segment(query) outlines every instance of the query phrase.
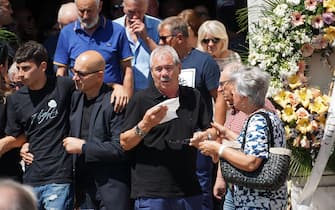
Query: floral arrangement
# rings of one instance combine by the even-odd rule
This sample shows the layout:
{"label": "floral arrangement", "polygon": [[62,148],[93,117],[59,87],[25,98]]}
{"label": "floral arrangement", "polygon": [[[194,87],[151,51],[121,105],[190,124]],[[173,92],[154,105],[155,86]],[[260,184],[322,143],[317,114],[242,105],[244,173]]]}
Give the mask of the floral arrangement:
{"label": "floral arrangement", "polygon": [[311,87],[307,87],[302,84],[298,75],[290,77],[289,82],[289,87],[278,92],[272,99],[284,124],[286,133],[287,145],[293,152],[293,156],[291,166],[291,175],[308,175],[311,169],[313,162],[317,155],[321,144],[320,140],[323,138],[325,125],[330,99],[327,95],[323,95],[319,89]]}
{"label": "floral arrangement", "polygon": [[272,79],[270,86],[269,97],[275,94],[280,90],[284,88],[289,77],[298,73],[302,74],[305,70],[305,59],[313,54],[314,51],[320,51],[327,62],[328,55],[332,52],[332,47],[335,37],[335,26],[333,26],[335,19],[334,13],[335,11],[335,0],[288,0],[280,1],[268,2],[268,6],[264,11],[264,16],[256,23],[251,26],[251,32],[249,38],[250,47],[248,62],[252,65],[256,65],[267,71],[271,75]]}
{"label": "floral arrangement", "polygon": [[258,21],[251,26],[251,30],[249,34],[249,41],[250,47],[248,59],[249,64],[258,66],[268,72],[271,76],[270,88],[268,94],[274,103],[282,120],[285,125],[288,146],[293,150],[292,162],[290,171],[291,175],[308,175],[311,169],[320,147],[320,140],[322,139],[329,105],[329,97],[322,94],[320,90],[316,88],[308,87],[306,79],[304,75],[306,70],[305,60],[309,57],[316,51],[321,53],[323,61],[327,63],[329,54],[331,54],[335,38],[335,0],[268,0],[268,5],[263,12],[263,16]]}

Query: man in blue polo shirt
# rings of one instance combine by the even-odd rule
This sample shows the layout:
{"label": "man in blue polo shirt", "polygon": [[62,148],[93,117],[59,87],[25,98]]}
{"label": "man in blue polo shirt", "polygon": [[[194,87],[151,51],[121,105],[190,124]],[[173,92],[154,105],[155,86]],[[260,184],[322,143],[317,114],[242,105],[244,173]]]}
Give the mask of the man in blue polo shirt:
{"label": "man in blue polo shirt", "polygon": [[61,30],[58,41],[54,59],[54,64],[57,65],[57,75],[62,76],[67,75],[67,67],[73,67],[75,58],[83,52],[89,50],[96,50],[103,56],[106,62],[106,69],[104,75],[104,82],[106,83],[114,89],[112,98],[115,99],[115,109],[120,110],[124,108],[133,93],[133,74],[131,66],[131,62],[132,54],[126,34],[123,27],[99,15],[102,8],[102,1],[98,0],[75,0],[79,16],[78,20],[68,25]]}
{"label": "man in blue polo shirt", "polygon": [[156,47],[159,41],[159,36],[157,28],[160,20],[154,17],[145,14],[148,8],[149,0],[123,0],[124,11],[125,15],[113,21],[119,24],[126,28],[127,37],[129,41],[131,49],[134,55],[134,59],[132,61],[132,65],[134,76],[134,89],[135,91],[147,88],[151,77],[150,74],[149,60],[151,51]]}

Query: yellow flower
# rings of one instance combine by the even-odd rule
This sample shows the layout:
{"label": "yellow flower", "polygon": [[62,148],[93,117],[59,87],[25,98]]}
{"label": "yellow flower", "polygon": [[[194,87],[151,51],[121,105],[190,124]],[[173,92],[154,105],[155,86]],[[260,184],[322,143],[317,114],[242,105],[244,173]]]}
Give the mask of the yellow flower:
{"label": "yellow flower", "polygon": [[324,37],[325,38],[328,40],[330,41],[328,42],[333,42],[335,39],[335,28],[334,26],[330,26],[324,29],[325,34]]}
{"label": "yellow flower", "polygon": [[335,12],[335,0],[325,0],[323,1],[323,5],[327,10],[327,12]]}
{"label": "yellow flower", "polygon": [[312,126],[308,118],[302,118],[297,120],[297,125],[296,127],[297,129],[300,133],[305,134],[311,131],[312,131]]}
{"label": "yellow flower", "polygon": [[284,108],[287,104],[288,103],[287,98],[287,91],[281,91],[273,97],[273,100],[282,107]]}
{"label": "yellow flower", "polygon": [[327,100],[328,99],[324,100],[324,97],[318,97],[314,99],[313,103],[310,103],[309,106],[309,110],[312,112],[314,112],[318,114],[324,113],[328,111],[328,104]]}
{"label": "yellow flower", "polygon": [[300,100],[300,102],[303,106],[307,108],[310,103],[310,100],[313,98],[312,93],[310,90],[304,87],[305,88],[302,88],[295,90],[295,94],[297,95]]}
{"label": "yellow flower", "polygon": [[292,121],[292,120],[296,120],[297,118],[297,116],[293,107],[289,105],[287,105],[281,112],[281,118],[284,122],[288,122],[288,123]]}
{"label": "yellow flower", "polygon": [[302,85],[300,78],[298,75],[295,75],[288,77],[288,81],[290,88],[294,89]]}

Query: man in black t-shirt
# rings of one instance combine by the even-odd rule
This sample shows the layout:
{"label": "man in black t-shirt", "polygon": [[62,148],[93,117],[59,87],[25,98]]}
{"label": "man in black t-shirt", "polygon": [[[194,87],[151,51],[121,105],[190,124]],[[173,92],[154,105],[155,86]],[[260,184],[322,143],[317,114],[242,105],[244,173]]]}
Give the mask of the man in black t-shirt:
{"label": "man in black t-shirt", "polygon": [[[151,209],[160,210],[180,209],[187,210],[201,210],[202,194],[200,185],[196,175],[196,165],[197,151],[194,147],[190,147],[188,139],[192,138],[193,134],[197,128],[204,129],[209,128],[211,119],[208,109],[198,90],[190,87],[179,86],[178,76],[181,70],[181,63],[175,50],[169,46],[159,46],[151,53],[150,64],[152,77],[154,81],[153,85],[147,89],[137,92],[131,100],[127,107],[123,130],[120,136],[120,142],[123,149],[130,152],[131,158],[131,196],[135,199],[135,209],[140,209],[145,206]],[[172,98],[176,99],[175,103],[179,103],[179,107],[176,111],[176,118],[165,121],[166,114],[169,108],[165,105],[154,106],[164,101]],[[161,123],[162,119],[166,122]]]}
{"label": "man in black t-shirt", "polygon": [[73,196],[71,184],[72,180],[72,160],[71,155],[67,154],[62,145],[62,140],[68,135],[69,129],[69,125],[68,121],[70,108],[71,96],[74,90],[74,84],[72,80],[68,78],[58,77],[47,77],[45,73],[48,59],[46,49],[40,44],[34,41],[30,41],[20,46],[15,55],[18,71],[18,75],[25,86],[11,95],[7,99],[7,121],[5,132],[7,136],[0,140],[0,155],[13,148],[20,147],[25,141],[29,142],[29,150],[34,156],[34,160],[30,165],[26,165],[23,177],[23,182],[32,186],[38,198],[38,204],[40,209],[58,209],[67,210],[73,209]]}

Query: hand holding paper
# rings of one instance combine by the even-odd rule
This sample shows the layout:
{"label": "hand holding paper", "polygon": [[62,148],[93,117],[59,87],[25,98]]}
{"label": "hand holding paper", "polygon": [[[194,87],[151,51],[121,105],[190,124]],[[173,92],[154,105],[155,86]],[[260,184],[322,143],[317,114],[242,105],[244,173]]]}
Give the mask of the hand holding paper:
{"label": "hand holding paper", "polygon": [[168,107],[168,110],[166,116],[161,120],[159,124],[169,121],[178,117],[176,111],[179,107],[180,106],[179,101],[179,97],[175,97],[177,98],[172,98],[164,101],[160,103],[153,107],[161,106],[163,105]]}

